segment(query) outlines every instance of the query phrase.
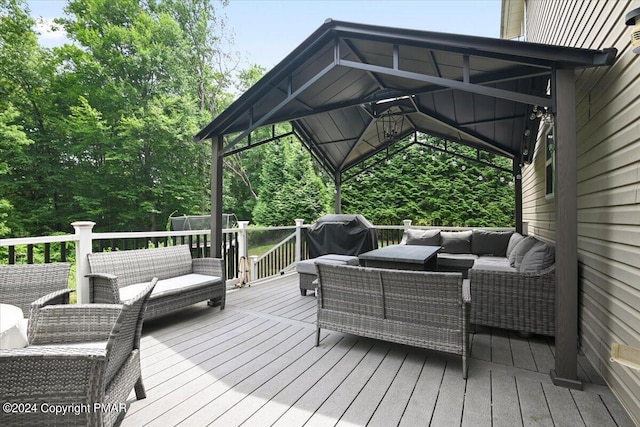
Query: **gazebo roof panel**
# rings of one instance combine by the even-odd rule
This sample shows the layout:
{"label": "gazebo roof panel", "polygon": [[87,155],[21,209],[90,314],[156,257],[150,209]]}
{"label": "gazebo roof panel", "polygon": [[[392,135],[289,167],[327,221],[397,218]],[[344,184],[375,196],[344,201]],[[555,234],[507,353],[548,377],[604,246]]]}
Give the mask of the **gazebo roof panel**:
{"label": "gazebo roof panel", "polygon": [[[198,139],[238,132],[244,137],[256,127],[284,121],[295,121],[300,134],[318,157],[334,167],[340,168],[366,158],[374,151],[387,144],[376,129],[374,110],[380,110],[376,103],[386,98],[413,99],[419,109],[417,113],[404,107],[401,111],[408,116],[399,134],[408,133],[414,128],[443,138],[447,138],[511,157],[517,157],[523,149],[523,133],[526,128],[532,129],[537,122],[527,121],[534,105],[554,105],[546,93],[547,82],[554,69],[591,67],[611,63],[615,56],[614,50],[588,50],[487,38],[349,23],[329,20],[197,135]],[[239,138],[226,143],[221,155],[231,153]],[[357,137],[361,138],[354,147],[353,139]]]}

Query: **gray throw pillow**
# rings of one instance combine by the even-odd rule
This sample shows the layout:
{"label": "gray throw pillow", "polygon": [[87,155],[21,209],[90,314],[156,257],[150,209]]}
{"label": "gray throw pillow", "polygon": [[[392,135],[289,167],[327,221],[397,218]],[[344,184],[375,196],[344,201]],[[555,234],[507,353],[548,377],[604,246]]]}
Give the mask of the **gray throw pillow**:
{"label": "gray throw pillow", "polygon": [[509,257],[515,247],[524,237],[524,236],[517,232],[516,232],[511,235],[511,236],[508,243],[506,252],[506,256]]}
{"label": "gray throw pillow", "polygon": [[441,230],[439,229],[424,230],[420,229],[409,229],[405,231],[401,244],[413,245],[434,246],[440,246],[440,236]]}
{"label": "gray throw pillow", "polygon": [[456,253],[471,254],[471,242],[472,232],[470,229],[469,231],[455,232],[441,232],[441,240],[442,252],[451,253]]}
{"label": "gray throw pillow", "polygon": [[502,231],[473,230],[471,242],[471,253],[478,255],[487,255],[499,257],[503,257],[506,256],[507,245],[513,233],[512,231]]}
{"label": "gray throw pillow", "polygon": [[555,251],[554,247],[543,242],[538,241],[526,252],[518,268],[518,271],[524,273],[538,273],[542,270],[551,266],[555,261]]}
{"label": "gray throw pillow", "polygon": [[534,237],[528,236],[521,240],[515,247],[511,253],[509,257],[509,264],[517,269],[521,263],[522,259],[526,253],[537,241]]}

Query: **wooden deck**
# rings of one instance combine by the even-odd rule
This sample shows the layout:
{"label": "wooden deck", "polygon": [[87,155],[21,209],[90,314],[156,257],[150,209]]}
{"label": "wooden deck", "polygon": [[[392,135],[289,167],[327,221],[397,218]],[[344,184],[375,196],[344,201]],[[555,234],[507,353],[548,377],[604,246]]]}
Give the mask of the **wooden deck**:
{"label": "wooden deck", "polygon": [[226,310],[212,309],[202,303],[174,315],[145,323],[142,344],[142,370],[148,398],[140,401],[132,400],[122,426],[158,425],[279,426],[501,426],[633,426],[632,422],[610,391],[584,358],[580,360],[580,378],[585,382],[583,391],[573,391],[552,385],[548,372],[554,365],[553,341],[545,338],[525,339],[506,331],[482,329],[472,336],[472,357],[467,381],[462,379],[460,357],[323,330],[321,347],[314,347],[316,300],[313,296],[302,297],[298,290],[297,275],[292,274],[246,288],[228,291]]}

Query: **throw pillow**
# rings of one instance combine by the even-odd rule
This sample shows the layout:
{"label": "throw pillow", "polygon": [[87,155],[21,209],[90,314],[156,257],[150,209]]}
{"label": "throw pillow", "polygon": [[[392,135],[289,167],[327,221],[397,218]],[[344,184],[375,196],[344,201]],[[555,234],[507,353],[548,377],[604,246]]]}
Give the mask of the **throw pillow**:
{"label": "throw pillow", "polygon": [[518,271],[524,273],[538,273],[542,270],[551,266],[555,261],[555,251],[554,247],[538,240],[527,252],[524,256],[519,266]]}
{"label": "throw pillow", "polygon": [[470,229],[469,231],[457,232],[441,232],[441,240],[442,252],[451,253],[456,253],[471,254],[471,242],[472,232]]}
{"label": "throw pillow", "polygon": [[509,260],[510,265],[516,268],[520,265],[522,259],[526,253],[537,241],[534,237],[528,236],[523,239],[517,244],[513,250],[510,255]]}
{"label": "throw pillow", "polygon": [[516,232],[511,235],[511,236],[509,240],[506,252],[506,256],[509,257],[515,247],[524,237],[524,236],[517,232]]}
{"label": "throw pillow", "polygon": [[514,232],[508,231],[503,232],[483,230],[473,230],[471,242],[471,253],[478,255],[487,255],[499,257],[504,257],[506,254],[507,246],[511,237]]}
{"label": "throw pillow", "polygon": [[401,244],[413,245],[434,246],[440,246],[440,236],[441,230],[439,229],[424,230],[420,229],[409,229],[405,231]]}

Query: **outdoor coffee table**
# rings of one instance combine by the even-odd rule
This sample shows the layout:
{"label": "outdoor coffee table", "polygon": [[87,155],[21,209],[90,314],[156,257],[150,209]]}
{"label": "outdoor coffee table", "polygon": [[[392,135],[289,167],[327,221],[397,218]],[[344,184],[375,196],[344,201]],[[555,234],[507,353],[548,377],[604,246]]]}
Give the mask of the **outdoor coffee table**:
{"label": "outdoor coffee table", "polygon": [[360,264],[365,267],[386,268],[404,270],[414,270],[437,271],[437,254],[441,248],[440,246],[402,245],[392,245],[377,249],[363,253],[359,255]]}

